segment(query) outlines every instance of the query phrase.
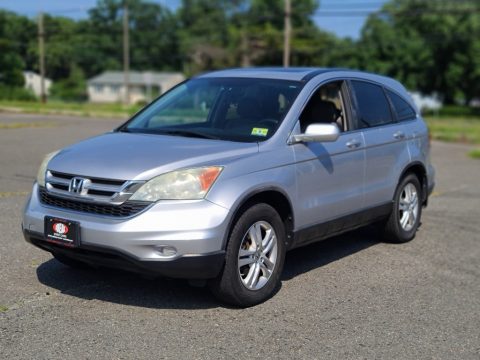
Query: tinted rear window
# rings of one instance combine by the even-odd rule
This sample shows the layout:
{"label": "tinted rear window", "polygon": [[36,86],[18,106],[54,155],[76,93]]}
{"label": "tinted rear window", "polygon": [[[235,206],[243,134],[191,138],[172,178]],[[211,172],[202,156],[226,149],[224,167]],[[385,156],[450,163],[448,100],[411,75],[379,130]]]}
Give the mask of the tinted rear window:
{"label": "tinted rear window", "polygon": [[390,123],[392,122],[392,117],[389,105],[383,89],[382,87],[374,84],[361,81],[351,81],[357,102],[357,117],[358,119],[357,128],[365,128],[377,126]]}
{"label": "tinted rear window", "polygon": [[414,109],[402,98],[398,95],[392,92],[387,90],[387,94],[391,101],[398,121],[404,121],[413,119],[416,117],[416,113]]}

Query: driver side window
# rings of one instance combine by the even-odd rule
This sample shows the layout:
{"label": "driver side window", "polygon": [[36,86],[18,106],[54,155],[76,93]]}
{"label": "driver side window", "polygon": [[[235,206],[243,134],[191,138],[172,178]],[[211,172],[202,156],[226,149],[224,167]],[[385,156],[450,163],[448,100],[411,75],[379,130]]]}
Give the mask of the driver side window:
{"label": "driver side window", "polygon": [[342,90],[343,81],[337,81],[322,86],[313,94],[302,113],[300,117],[300,122],[301,132],[304,133],[310,124],[319,123],[336,123],[338,126],[341,132],[346,131],[347,129],[345,118],[345,111],[344,100]]}

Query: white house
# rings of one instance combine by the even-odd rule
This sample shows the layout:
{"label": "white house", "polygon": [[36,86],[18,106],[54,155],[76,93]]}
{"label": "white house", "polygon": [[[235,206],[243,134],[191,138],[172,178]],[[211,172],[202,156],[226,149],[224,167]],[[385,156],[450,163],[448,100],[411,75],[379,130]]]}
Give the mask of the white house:
{"label": "white house", "polygon": [[[30,90],[36,95],[34,96],[40,97],[41,95],[41,79],[40,75],[34,72],[30,71],[25,71],[23,72],[25,83],[25,88]],[[47,96],[50,92],[50,88],[52,84],[52,80],[45,78],[45,90]]]}
{"label": "white house", "polygon": [[418,92],[412,92],[410,94],[414,102],[418,109],[422,111],[437,111],[441,109],[443,105],[443,104],[438,95],[436,94],[428,95],[424,95]]}
{"label": "white house", "polygon": [[[139,72],[131,71],[129,74],[129,103],[135,103],[149,101],[154,97],[165,92],[185,79],[184,75],[180,73],[170,72]],[[107,71],[88,80],[87,90],[90,102],[107,103],[123,102],[125,98],[124,73],[120,71]]]}

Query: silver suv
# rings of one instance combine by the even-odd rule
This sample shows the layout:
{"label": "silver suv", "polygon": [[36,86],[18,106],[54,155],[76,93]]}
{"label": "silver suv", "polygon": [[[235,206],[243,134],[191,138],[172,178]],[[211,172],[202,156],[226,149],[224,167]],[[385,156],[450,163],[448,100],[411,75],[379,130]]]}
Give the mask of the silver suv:
{"label": "silver suv", "polygon": [[380,225],[388,242],[406,242],[414,237],[420,222],[421,212],[434,185],[434,170],[430,162],[428,130],[404,87],[395,80],[377,75],[343,69],[281,68],[251,68],[213,72],[190,79],[166,93],[114,131],[81,142],[45,156],[25,209],[22,227],[27,241],[51,253],[61,262],[71,266],[104,266],[170,277],[207,280],[214,294],[222,300],[240,306],[250,306],[264,301],[274,294],[279,284],[286,251],[372,223]]}

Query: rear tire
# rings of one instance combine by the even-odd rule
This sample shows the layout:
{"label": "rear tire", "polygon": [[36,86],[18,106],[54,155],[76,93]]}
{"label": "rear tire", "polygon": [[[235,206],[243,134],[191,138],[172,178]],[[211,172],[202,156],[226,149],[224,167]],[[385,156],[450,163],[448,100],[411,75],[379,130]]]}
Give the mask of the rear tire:
{"label": "rear tire", "polygon": [[393,209],[384,227],[384,239],[386,242],[399,243],[406,243],[414,238],[420,222],[422,210],[422,189],[418,178],[413,174],[407,174],[400,182],[395,192],[393,204]]}
{"label": "rear tire", "polygon": [[261,203],[252,206],[243,213],[233,226],[227,245],[224,268],[217,278],[210,280],[209,286],[214,295],[223,302],[240,307],[249,307],[265,301],[274,295],[280,284],[280,278],[283,268],[286,249],[285,242],[286,238],[285,227],[281,218],[274,208],[267,204]]}

